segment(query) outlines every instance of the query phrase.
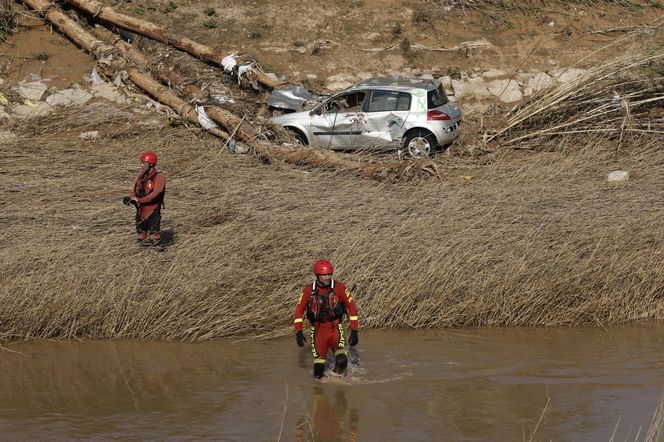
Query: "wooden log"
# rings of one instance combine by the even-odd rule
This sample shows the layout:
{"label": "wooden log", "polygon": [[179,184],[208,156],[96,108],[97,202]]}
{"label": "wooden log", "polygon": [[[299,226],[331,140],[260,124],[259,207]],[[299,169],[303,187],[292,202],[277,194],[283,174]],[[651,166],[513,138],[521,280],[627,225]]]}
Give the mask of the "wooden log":
{"label": "wooden log", "polygon": [[128,60],[141,69],[147,69],[149,65],[147,58],[143,54],[142,52],[136,49],[130,44],[125,41],[118,35],[112,32],[100,25],[96,25],[92,30],[93,35],[106,43],[114,46],[122,52]]}
{"label": "wooden log", "polygon": [[[128,67],[127,71],[129,80],[137,86],[155,98],[161,103],[176,111],[181,117],[195,124],[200,124],[198,120],[198,116],[193,106],[181,99],[168,88],[148,75],[133,67]],[[219,137],[227,140],[231,136],[226,132],[216,128],[210,128],[205,130]]]}
{"label": "wooden log", "polygon": [[[215,122],[223,127],[229,132],[234,131],[237,138],[241,141],[249,143],[255,141],[256,133],[253,127],[247,122],[242,120],[230,112],[214,107],[208,107],[206,110],[207,115]],[[95,36],[108,43],[113,44],[131,62],[135,63],[138,67],[147,68],[149,64],[148,61],[142,53],[120,38],[119,36],[100,26],[96,26],[93,32]],[[161,69],[156,73],[156,77],[162,82],[172,87],[178,87],[183,83],[184,79],[173,71],[168,69]],[[182,89],[189,99],[194,100],[198,99],[200,94],[200,88],[195,85],[188,85]]]}
{"label": "wooden log", "polygon": [[[237,117],[229,111],[213,106],[209,106],[205,109],[207,114],[211,119],[225,128],[229,131],[234,131],[237,138],[241,141],[251,143],[255,140],[256,132],[252,126],[247,121]],[[172,71],[163,68],[156,76],[164,83],[170,84],[176,87],[180,85],[183,81],[181,77]],[[200,87],[193,85],[189,85],[182,90],[192,101],[200,97]]]}
{"label": "wooden log", "polygon": [[[61,32],[71,38],[74,42],[97,58],[104,56],[111,52],[115,52],[119,58],[123,54],[115,48],[100,41],[52,4],[44,0],[23,0],[26,4],[40,13]],[[134,67],[127,66],[128,77],[133,83],[162,103],[172,108],[185,119],[198,124],[198,119],[194,108],[182,100],[158,82]],[[229,138],[228,134],[220,130],[214,130],[210,132],[225,139]]]}
{"label": "wooden log", "polygon": [[[148,21],[136,18],[116,11],[112,8],[104,5],[97,0],[67,0],[68,3],[77,8],[84,11],[93,17],[147,37],[165,44],[173,46],[196,57],[211,63],[219,67],[224,55],[219,51],[213,48],[196,42],[185,37],[178,36],[169,32],[166,28],[154,24]],[[274,78],[257,69],[251,69],[248,73],[251,78],[269,91],[288,83]]]}
{"label": "wooden log", "polygon": [[[271,158],[280,158],[288,162],[296,164],[307,164],[318,166],[335,167],[362,173],[364,177],[382,178],[398,168],[393,165],[370,164],[364,165],[357,160],[349,159],[328,150],[296,147],[280,146],[264,142],[253,141],[250,145],[260,155],[264,155]],[[76,43],[97,58],[105,55],[110,51],[115,51],[122,55],[117,49],[98,40],[52,4],[44,0],[23,0],[25,4],[39,12],[60,31],[69,37]],[[195,109],[189,104],[178,97],[165,86],[133,66],[126,66],[129,80],[143,90],[174,110],[185,119],[198,124],[198,119]],[[225,139],[230,139],[229,134],[219,129],[213,129],[208,132]]]}
{"label": "wooden log", "polygon": [[24,0],[24,3],[42,15],[48,21],[54,25],[75,42],[79,46],[97,58],[100,58],[107,53],[115,51],[113,47],[105,44],[90,34],[83,28],[60,10],[54,7],[50,2],[43,0]]}

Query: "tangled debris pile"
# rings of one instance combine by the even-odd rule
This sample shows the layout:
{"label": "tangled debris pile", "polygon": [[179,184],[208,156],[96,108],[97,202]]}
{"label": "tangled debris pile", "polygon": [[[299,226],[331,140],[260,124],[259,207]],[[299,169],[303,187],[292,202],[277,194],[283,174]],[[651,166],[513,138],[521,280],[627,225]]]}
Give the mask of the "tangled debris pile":
{"label": "tangled debris pile", "polygon": [[600,134],[608,139],[617,139],[619,148],[625,135],[632,134],[664,136],[664,54],[660,47],[646,52],[627,55],[597,66],[576,79],[562,86],[548,91],[513,111],[506,127],[491,137],[506,145],[525,147],[533,145],[544,145],[553,138],[563,136]]}

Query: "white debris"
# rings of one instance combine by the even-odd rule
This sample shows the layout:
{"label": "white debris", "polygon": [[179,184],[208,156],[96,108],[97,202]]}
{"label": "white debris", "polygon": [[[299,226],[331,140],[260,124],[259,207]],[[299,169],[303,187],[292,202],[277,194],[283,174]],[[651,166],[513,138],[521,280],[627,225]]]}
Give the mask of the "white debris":
{"label": "white debris", "polygon": [[216,123],[212,120],[209,117],[206,113],[204,107],[198,104],[195,104],[195,109],[197,116],[198,121],[201,126],[206,130],[214,129],[218,127]]}
{"label": "white debris", "polygon": [[243,74],[248,71],[252,69],[253,65],[253,63],[251,63],[238,67],[237,75],[238,81],[238,86],[240,83],[240,81]]}
{"label": "white debris", "polygon": [[491,96],[483,79],[478,77],[477,78],[458,80],[452,80],[452,86],[456,99],[465,98],[485,98]]}
{"label": "white debris", "polygon": [[26,99],[31,100],[40,100],[48,88],[45,84],[40,81],[32,81],[30,82],[20,82],[18,85],[18,91],[21,96]]}
{"label": "white debris", "polygon": [[237,54],[233,53],[233,54],[227,56],[222,59],[221,64],[225,71],[229,73],[231,73],[233,69],[237,64]]}
{"label": "white debris", "polygon": [[89,140],[96,139],[98,136],[98,131],[87,131],[89,132],[84,132],[79,135],[79,138],[83,140]]}
{"label": "white debris", "polygon": [[491,80],[506,76],[509,75],[505,71],[497,69],[491,69],[481,74],[484,79],[487,80]]}
{"label": "white debris", "polygon": [[92,98],[91,94],[84,90],[79,88],[71,88],[73,89],[68,89],[57,91],[52,94],[45,100],[51,107],[60,106],[81,105],[87,103]]}
{"label": "white debris", "polygon": [[523,97],[523,95],[518,84],[515,80],[508,80],[495,80],[487,84],[487,88],[490,94],[499,98],[502,102],[509,103],[520,101]]}
{"label": "white debris", "polygon": [[99,75],[96,69],[96,67],[93,67],[89,79],[93,86],[103,83],[102,79]]}
{"label": "white debris", "polygon": [[553,78],[549,75],[543,72],[538,72],[532,79],[528,80],[527,87],[531,88],[533,92],[549,88],[554,82]]}
{"label": "white debris", "polygon": [[46,115],[54,111],[54,108],[44,102],[40,102],[37,106],[32,106],[24,104],[20,104],[12,106],[11,109],[12,114],[20,118],[29,118]]}
{"label": "white debris", "polygon": [[94,85],[91,90],[93,96],[102,98],[119,103],[126,104],[129,102],[129,99],[116,88],[112,85],[106,82],[101,82],[101,83]]}
{"label": "white debris", "polygon": [[221,95],[212,95],[210,98],[214,100],[217,104],[221,105],[226,104],[234,104],[235,100],[229,97],[228,97]]}
{"label": "white debris", "polygon": [[556,69],[550,73],[555,79],[557,81],[562,84],[568,83],[575,80],[580,77],[586,74],[587,70],[583,69],[575,68],[571,68],[569,69]]}
{"label": "white debris", "polygon": [[621,170],[617,170],[609,173],[606,177],[607,182],[625,182],[629,180],[629,174],[627,171]]}

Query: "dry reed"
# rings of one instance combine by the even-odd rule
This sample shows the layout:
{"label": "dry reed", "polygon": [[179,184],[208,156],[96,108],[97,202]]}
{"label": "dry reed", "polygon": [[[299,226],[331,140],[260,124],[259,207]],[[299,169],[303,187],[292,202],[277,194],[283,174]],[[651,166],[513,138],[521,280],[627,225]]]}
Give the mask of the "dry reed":
{"label": "dry reed", "polygon": [[637,30],[604,48],[604,53],[613,53],[615,49],[635,39],[644,40],[644,33],[648,33],[647,41],[655,42],[650,48],[642,44],[631,47],[621,56],[600,62],[576,79],[558,87],[551,87],[512,111],[505,127],[492,136],[489,140],[497,139],[502,145],[523,148],[547,148],[562,136],[575,136],[582,141],[588,136],[597,135],[618,141],[617,147],[621,147],[626,136],[649,135],[660,139],[664,138],[664,48],[661,43],[662,19],[653,22],[655,26]]}
{"label": "dry reed", "polygon": [[[301,287],[311,279],[310,266],[315,259],[326,256],[337,265],[337,278],[347,282],[357,297],[363,327],[557,326],[606,325],[630,321],[660,320],[664,317],[661,210],[664,152],[652,137],[636,140],[618,157],[605,137],[587,138],[583,147],[560,140],[560,150],[535,154],[519,151],[496,153],[479,162],[453,156],[439,157],[433,164],[441,176],[403,184],[382,183],[332,171],[306,170],[279,163],[262,165],[253,157],[234,156],[220,150],[219,142],[188,128],[149,129],[136,127],[136,121],[108,123],[98,140],[83,143],[75,136],[90,125],[75,109],[57,116],[59,127],[50,116],[29,125],[5,126],[19,135],[18,140],[3,145],[0,167],[0,245],[0,340],[36,338],[130,338],[198,341],[226,336],[272,337],[290,332],[293,307]],[[173,243],[162,251],[134,244],[132,211],[119,202],[132,185],[140,150],[156,149],[169,182],[162,226],[173,236]],[[618,187],[605,183],[605,174],[616,167],[629,170],[633,179]]]}

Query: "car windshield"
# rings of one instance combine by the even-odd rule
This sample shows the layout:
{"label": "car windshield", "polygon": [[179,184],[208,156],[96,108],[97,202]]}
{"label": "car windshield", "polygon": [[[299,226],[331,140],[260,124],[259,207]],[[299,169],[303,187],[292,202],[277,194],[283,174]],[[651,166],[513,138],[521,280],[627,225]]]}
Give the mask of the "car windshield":
{"label": "car windshield", "polygon": [[442,84],[436,89],[428,91],[427,96],[428,108],[430,109],[441,106],[447,103],[448,99],[443,88]]}

